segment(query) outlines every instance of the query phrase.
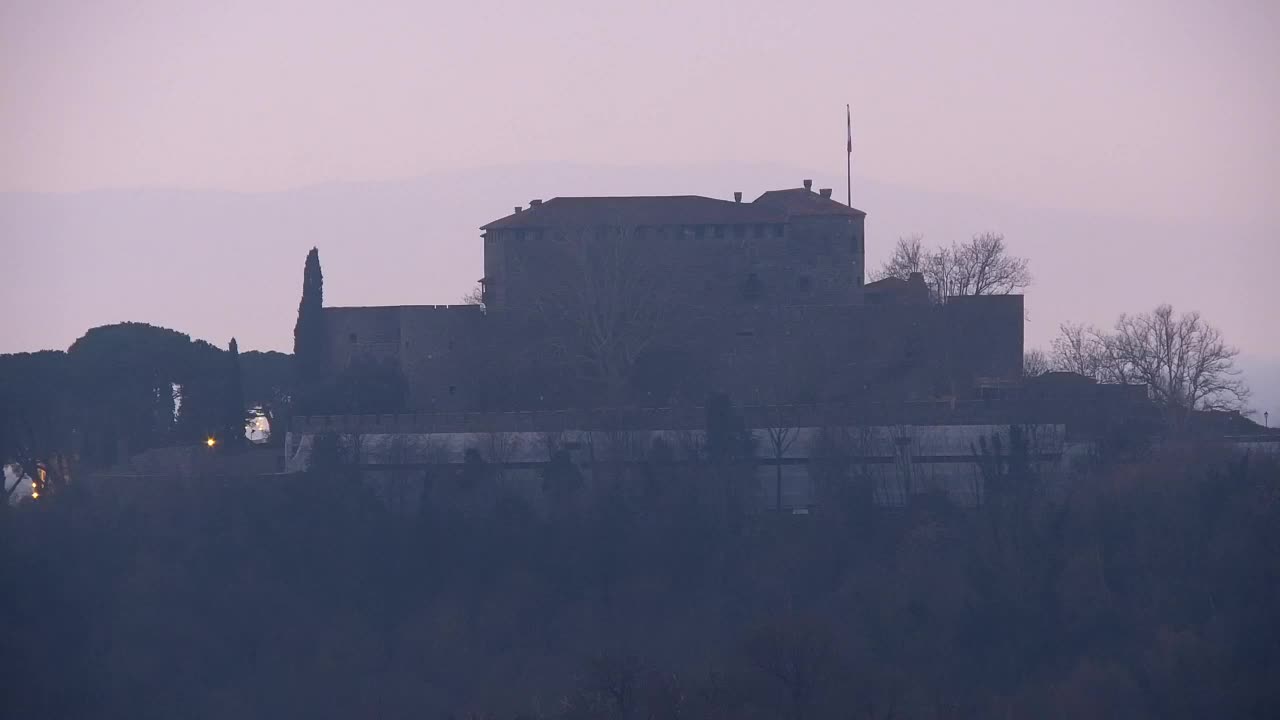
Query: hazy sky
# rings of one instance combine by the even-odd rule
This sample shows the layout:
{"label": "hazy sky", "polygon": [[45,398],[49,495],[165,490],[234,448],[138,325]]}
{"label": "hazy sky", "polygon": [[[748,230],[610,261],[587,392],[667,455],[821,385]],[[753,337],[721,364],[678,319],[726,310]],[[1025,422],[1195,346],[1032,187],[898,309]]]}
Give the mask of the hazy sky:
{"label": "hazy sky", "polygon": [[[746,163],[813,169],[823,183],[844,176],[844,103],[853,105],[855,186],[915,188],[935,200],[913,212],[854,203],[869,212],[869,253],[874,260],[899,232],[928,228],[937,241],[989,229],[1016,231],[1015,247],[1030,254],[1036,278],[1028,340],[1043,345],[1063,319],[1099,322],[1170,299],[1181,308],[1204,308],[1253,361],[1269,363],[1280,386],[1280,296],[1275,285],[1280,251],[1280,1],[1124,1],[918,3],[908,2],[494,2],[30,1],[0,0],[0,193],[137,189],[195,189],[269,193],[311,185],[429,177],[475,177],[474,195],[452,204],[468,216],[447,218],[448,236],[414,238],[416,206],[396,207],[399,219],[351,218],[360,248],[326,246],[326,276],[347,302],[450,302],[478,276],[476,227],[532,197],[591,191],[592,183],[498,183],[490,166],[728,167]],[[226,267],[267,259],[228,249],[225,267],[199,256],[217,222],[218,198],[187,215],[176,198],[163,230],[137,240],[186,274],[162,300],[133,287],[139,260],[100,246],[108,239],[146,234],[151,211],[108,194],[64,219],[67,197],[0,195],[0,265],[40,284],[0,286],[0,301],[23,306],[9,335],[21,348],[62,347],[92,322],[159,318],[188,333],[217,340],[230,333],[262,338],[258,346],[287,347],[296,292],[291,284],[268,314],[222,318],[197,293],[238,281]],[[287,235],[299,222],[271,224],[271,238],[252,237],[258,204],[245,200],[230,224],[252,247],[279,244],[261,277],[294,280],[311,237]],[[981,196],[1034,221],[935,230],[945,192]],[[1109,218],[1091,237],[1076,237],[1053,223],[1066,212]],[[334,204],[362,208],[359,185],[333,189]],[[693,174],[643,188],[690,192]],[[417,285],[379,268],[411,275],[410,256],[427,278]],[[718,180],[703,192],[725,197],[736,188]]]}
{"label": "hazy sky", "polygon": [[936,189],[970,190],[1056,207],[1115,209],[1156,216],[1277,218],[1274,199],[1280,180],[1280,4],[1272,0],[1209,2],[1064,2],[1052,10],[1037,2],[726,2],[244,2],[4,1],[0,27],[0,189],[56,191],[146,186],[263,190],[327,181],[399,178],[440,169],[523,161],[654,162],[775,161],[806,167],[840,166],[845,102],[853,104],[858,170],[866,177]]}

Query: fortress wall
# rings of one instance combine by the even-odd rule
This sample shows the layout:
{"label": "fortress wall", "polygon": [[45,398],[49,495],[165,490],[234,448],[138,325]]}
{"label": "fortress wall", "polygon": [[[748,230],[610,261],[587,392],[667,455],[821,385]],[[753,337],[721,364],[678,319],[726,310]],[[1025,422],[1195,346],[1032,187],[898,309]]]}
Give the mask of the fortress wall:
{"label": "fortress wall", "polygon": [[1021,371],[1023,317],[1020,295],[938,306],[837,306],[754,307],[730,311],[692,336],[698,338],[700,352],[714,358],[709,376],[716,387],[742,402],[785,403],[901,398],[912,399],[964,394],[978,378],[1017,378]]}
{"label": "fortress wall", "polygon": [[[799,217],[786,224],[740,225],[666,226],[647,228],[641,236],[631,229],[627,241],[636,244],[640,256],[662,260],[663,280],[680,305],[695,314],[720,311],[747,303],[743,293],[749,277],[754,273],[760,292],[758,301],[767,304],[848,304],[857,302],[864,273],[863,260],[864,237],[861,218],[839,217]],[[496,310],[520,311],[532,305],[547,288],[574,281],[571,266],[563,257],[563,242],[550,230],[492,231],[485,237],[486,277],[494,280],[491,306]]]}
{"label": "fortress wall", "polygon": [[[673,320],[671,334],[655,345],[636,370],[634,403],[660,406],[696,404],[710,391],[726,392],[738,404],[782,404],[917,399],[954,395],[963,398],[977,378],[1016,378],[1021,370],[1023,318],[1021,296],[958,299],[943,306],[890,306],[741,304],[713,313],[690,307]],[[477,306],[410,306],[382,308],[326,308],[332,367],[343,368],[356,356],[395,360],[405,375],[410,388],[409,407],[426,411],[572,407],[592,404],[591,390],[564,368],[555,368],[546,339],[553,332],[528,314],[484,312]]]}
{"label": "fortress wall", "polygon": [[471,406],[477,383],[484,381],[477,371],[477,360],[484,355],[488,341],[488,329],[482,309],[478,306],[455,305],[444,306],[403,308],[400,315],[401,367],[410,388],[409,407],[431,410],[458,410]]}
{"label": "fortress wall", "polygon": [[964,377],[980,377],[1014,379],[1021,377],[1023,361],[1025,317],[1022,295],[952,297],[942,307],[942,325],[938,327],[939,335],[946,343],[944,349],[959,374]]}
{"label": "fortress wall", "polygon": [[368,358],[377,361],[399,361],[400,335],[400,306],[380,307],[333,307],[323,309],[331,371],[336,372],[346,367],[356,358]]}

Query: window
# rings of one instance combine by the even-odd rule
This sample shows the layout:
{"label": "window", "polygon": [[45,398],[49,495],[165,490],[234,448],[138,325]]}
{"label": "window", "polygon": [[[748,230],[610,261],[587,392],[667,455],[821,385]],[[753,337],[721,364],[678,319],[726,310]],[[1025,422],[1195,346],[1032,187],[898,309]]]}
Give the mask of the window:
{"label": "window", "polygon": [[518,230],[515,234],[515,238],[517,241],[521,241],[525,239],[525,230]]}
{"label": "window", "polygon": [[740,239],[745,238],[746,234],[746,226],[739,224],[733,226],[733,231],[734,237]]}
{"label": "window", "polygon": [[785,226],[781,224],[773,225],[774,236],[779,238],[783,237],[785,230]]}
{"label": "window", "polygon": [[714,225],[713,228],[713,236],[717,238],[722,238],[725,234],[725,230],[724,226],[720,225]]}
{"label": "window", "polygon": [[801,275],[797,281],[797,288],[803,292],[809,292],[812,288],[812,279],[806,275]]}
{"label": "window", "polygon": [[357,334],[353,332],[349,334],[349,342],[352,343],[356,343],[358,340]]}
{"label": "window", "polygon": [[745,280],[743,287],[743,294],[744,298],[750,301],[758,300],[762,294],[762,284],[756,272],[751,272]]}
{"label": "window", "polygon": [[751,337],[755,335],[754,330],[740,330],[735,334],[740,337]]}
{"label": "window", "polygon": [[764,235],[764,225],[757,224],[753,226],[753,237],[758,238],[762,238]]}
{"label": "window", "polygon": [[448,339],[448,348],[449,350],[453,350],[455,346],[455,342],[453,338]]}
{"label": "window", "polygon": [[701,239],[704,237],[706,228],[703,226],[696,226],[695,232],[695,236],[697,239]]}
{"label": "window", "polygon": [[450,396],[454,396],[456,393],[457,386],[455,385],[450,385],[448,389],[448,392]]}
{"label": "window", "polygon": [[851,244],[850,242],[851,252],[856,256],[859,252],[859,245],[860,245],[858,236],[855,233],[851,238]]}

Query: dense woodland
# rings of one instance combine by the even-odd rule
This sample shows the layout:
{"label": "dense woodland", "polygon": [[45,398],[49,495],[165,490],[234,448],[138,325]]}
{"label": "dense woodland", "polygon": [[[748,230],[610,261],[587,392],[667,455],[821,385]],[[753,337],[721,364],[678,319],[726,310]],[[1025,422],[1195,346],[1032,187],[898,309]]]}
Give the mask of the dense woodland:
{"label": "dense woodland", "polygon": [[1052,492],[1030,463],[976,458],[989,485],[985,505],[967,510],[925,495],[901,510],[874,507],[868,485],[833,460],[817,511],[807,516],[748,513],[730,500],[749,474],[727,434],[717,451],[713,433],[705,460],[696,467],[649,471],[646,481],[586,486],[554,462],[543,474],[551,511],[539,514],[517,497],[483,493],[484,466],[412,480],[444,485],[453,499],[395,511],[336,453],[305,475],[260,479],[136,480],[94,485],[80,482],[0,512],[1,678],[8,717],[681,718],[1276,717],[1280,708],[1280,470],[1275,463],[1202,446],[1169,444],[1139,462],[1103,462],[1083,470],[1066,492]]}

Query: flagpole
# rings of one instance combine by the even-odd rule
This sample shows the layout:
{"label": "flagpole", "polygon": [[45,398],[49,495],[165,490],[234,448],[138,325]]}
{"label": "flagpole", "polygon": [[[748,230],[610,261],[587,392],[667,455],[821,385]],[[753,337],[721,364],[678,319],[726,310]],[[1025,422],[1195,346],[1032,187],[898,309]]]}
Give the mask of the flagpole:
{"label": "flagpole", "polygon": [[848,103],[846,106],[847,132],[847,206],[852,208],[851,197],[851,157],[852,149],[851,126],[851,117]]}

